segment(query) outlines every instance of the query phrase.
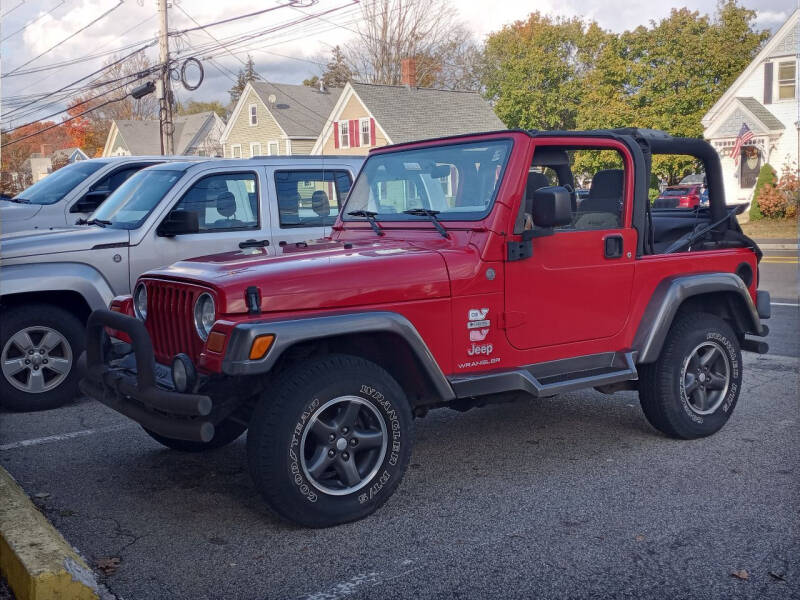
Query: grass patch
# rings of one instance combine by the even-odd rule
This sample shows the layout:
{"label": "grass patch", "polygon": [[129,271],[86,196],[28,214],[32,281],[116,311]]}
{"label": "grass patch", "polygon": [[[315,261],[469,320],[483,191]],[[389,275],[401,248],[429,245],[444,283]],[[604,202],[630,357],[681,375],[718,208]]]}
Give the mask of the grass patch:
{"label": "grass patch", "polygon": [[773,239],[777,238],[798,240],[798,224],[797,219],[764,219],[741,224],[742,231],[748,236],[755,239]]}

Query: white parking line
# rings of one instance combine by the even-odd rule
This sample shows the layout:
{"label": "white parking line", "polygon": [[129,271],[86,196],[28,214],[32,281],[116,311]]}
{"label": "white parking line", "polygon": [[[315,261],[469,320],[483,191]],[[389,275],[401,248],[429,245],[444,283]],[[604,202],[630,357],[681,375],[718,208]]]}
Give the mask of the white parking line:
{"label": "white parking line", "polygon": [[48,436],[26,440],[0,445],[0,451],[10,450],[25,447],[62,441],[83,437],[99,433],[105,433],[112,432],[134,427],[135,425],[131,423],[124,423],[100,428],[83,430]]}
{"label": "white parking line", "polygon": [[771,306],[775,306],[796,307],[800,307],[800,304],[796,303],[789,303],[775,302],[771,302]]}

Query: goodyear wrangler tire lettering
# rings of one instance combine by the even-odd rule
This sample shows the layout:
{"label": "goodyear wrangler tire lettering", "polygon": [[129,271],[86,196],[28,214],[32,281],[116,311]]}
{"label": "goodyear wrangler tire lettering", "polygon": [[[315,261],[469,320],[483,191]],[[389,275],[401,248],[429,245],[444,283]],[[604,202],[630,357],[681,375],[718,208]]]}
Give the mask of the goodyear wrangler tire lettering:
{"label": "goodyear wrangler tire lettering", "polygon": [[684,313],[677,317],[670,330],[657,362],[641,366],[639,395],[644,414],[651,425],[671,437],[691,439],[710,435],[721,429],[730,417],[737,402],[741,387],[741,352],[738,339],[728,323],[715,315],[704,313]]}
{"label": "goodyear wrangler tire lettering", "polygon": [[257,487],[273,510],[283,518],[309,527],[326,527],[363,518],[384,504],[399,484],[409,461],[413,439],[413,420],[409,404],[399,384],[381,367],[362,358],[345,355],[330,355],[300,362],[288,369],[260,400],[252,416],[248,438],[248,459],[251,475]]}

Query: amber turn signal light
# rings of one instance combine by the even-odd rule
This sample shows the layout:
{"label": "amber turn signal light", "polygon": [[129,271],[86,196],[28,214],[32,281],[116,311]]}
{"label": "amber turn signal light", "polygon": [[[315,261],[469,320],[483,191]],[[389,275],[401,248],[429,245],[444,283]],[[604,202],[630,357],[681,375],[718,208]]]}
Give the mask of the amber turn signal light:
{"label": "amber turn signal light", "polygon": [[257,336],[252,344],[249,356],[250,360],[258,360],[264,357],[270,348],[274,340],[275,336],[271,334]]}
{"label": "amber turn signal light", "polygon": [[207,349],[217,353],[221,353],[224,347],[225,341],[225,336],[223,333],[212,331],[209,335],[206,344]]}

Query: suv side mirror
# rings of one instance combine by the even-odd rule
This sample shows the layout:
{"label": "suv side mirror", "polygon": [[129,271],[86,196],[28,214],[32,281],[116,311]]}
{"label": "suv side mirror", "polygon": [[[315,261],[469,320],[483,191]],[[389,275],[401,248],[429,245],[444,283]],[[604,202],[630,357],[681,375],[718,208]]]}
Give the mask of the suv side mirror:
{"label": "suv side mirror", "polygon": [[73,204],[70,209],[70,213],[89,213],[93,212],[107,199],[111,192],[107,190],[96,190],[87,192],[83,197]]}
{"label": "suv side mirror", "polygon": [[533,202],[533,221],[536,226],[544,228],[552,228],[572,223],[571,201],[570,193],[566,188],[558,186],[549,186],[537,189],[534,193]]}
{"label": "suv side mirror", "polygon": [[169,213],[162,223],[157,227],[157,235],[164,237],[174,237],[174,235],[199,233],[199,223],[197,213],[191,211],[181,210],[176,210]]}

